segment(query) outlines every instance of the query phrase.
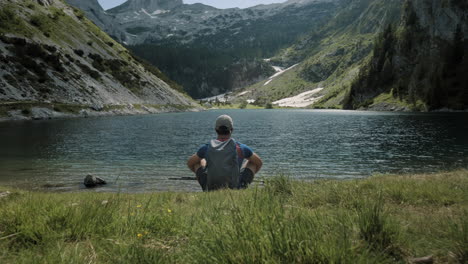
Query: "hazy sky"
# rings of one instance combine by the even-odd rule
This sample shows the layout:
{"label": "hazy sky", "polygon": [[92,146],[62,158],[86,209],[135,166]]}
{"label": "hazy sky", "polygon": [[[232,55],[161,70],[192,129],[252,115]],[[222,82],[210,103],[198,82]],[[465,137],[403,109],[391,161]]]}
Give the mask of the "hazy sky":
{"label": "hazy sky", "polygon": [[[237,7],[244,8],[261,4],[265,4],[285,2],[287,0],[182,0],[188,4],[197,3],[201,3],[219,8],[226,8]],[[102,7],[106,10],[121,4],[127,0],[98,0]]]}

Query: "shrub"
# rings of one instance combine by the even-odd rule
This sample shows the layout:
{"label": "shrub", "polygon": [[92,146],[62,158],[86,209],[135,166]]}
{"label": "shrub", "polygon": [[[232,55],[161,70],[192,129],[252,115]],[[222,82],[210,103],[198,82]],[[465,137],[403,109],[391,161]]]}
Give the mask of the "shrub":
{"label": "shrub", "polygon": [[21,113],[24,115],[28,115],[27,116],[31,114],[31,109],[27,108],[23,109],[22,109]]}
{"label": "shrub", "polygon": [[74,49],[74,53],[79,56],[82,57],[84,55],[84,51],[79,49]]}
{"label": "shrub", "polygon": [[73,10],[76,17],[80,20],[82,20],[83,19],[85,15],[84,15],[83,11],[79,10],[81,9],[74,8]]}
{"label": "shrub", "polygon": [[244,102],[243,100],[239,106],[240,109],[245,109],[247,107],[248,103],[245,99]]}
{"label": "shrub", "polygon": [[97,80],[100,79],[101,75],[100,73],[96,71],[91,69],[91,68],[86,65],[79,62],[77,64],[83,71],[84,72],[89,75],[93,78]]}

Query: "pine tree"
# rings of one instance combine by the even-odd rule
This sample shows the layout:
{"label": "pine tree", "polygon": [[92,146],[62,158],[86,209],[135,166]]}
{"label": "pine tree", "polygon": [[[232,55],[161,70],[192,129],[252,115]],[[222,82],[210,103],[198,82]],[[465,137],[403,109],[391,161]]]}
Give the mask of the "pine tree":
{"label": "pine tree", "polygon": [[454,34],[453,43],[453,47],[451,57],[451,63],[455,65],[456,65],[460,64],[463,60],[465,54],[464,53],[464,37],[461,26],[462,25],[458,24]]}

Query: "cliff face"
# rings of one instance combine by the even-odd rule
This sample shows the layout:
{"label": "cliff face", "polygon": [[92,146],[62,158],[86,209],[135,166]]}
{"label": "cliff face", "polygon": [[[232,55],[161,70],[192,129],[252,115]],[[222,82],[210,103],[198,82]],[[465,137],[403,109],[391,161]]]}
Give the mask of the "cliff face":
{"label": "cliff face", "polygon": [[119,13],[138,12],[144,9],[148,12],[152,13],[158,10],[170,10],[176,7],[183,6],[183,0],[130,0],[118,6],[109,10],[110,13]]}
{"label": "cliff face", "polygon": [[159,78],[167,78],[153,67],[145,67],[139,62],[123,47],[103,32],[84,16],[80,10],[71,8],[59,0],[41,0],[36,2],[16,0],[0,2],[0,83],[0,115],[9,115],[8,105],[26,103],[30,106],[37,104],[50,108],[59,105],[73,106],[73,109],[88,109],[101,110],[124,107],[135,110],[166,107],[176,106],[189,108],[193,106],[191,100],[171,87]]}
{"label": "cliff face", "polygon": [[109,13],[105,12],[97,0],[85,0],[87,1],[79,0],[66,0],[70,5],[80,9],[84,11],[89,19],[94,22],[97,26],[107,33],[115,39],[119,41],[125,41],[126,37],[124,31],[119,27],[118,22],[115,16]]}
{"label": "cliff face", "polygon": [[468,79],[466,73],[468,69],[468,4],[464,1],[447,1],[418,0],[404,2],[404,12],[398,26],[390,26],[377,38],[371,59],[361,70],[360,74],[351,86],[350,90],[345,102],[345,107],[350,109],[365,108],[377,108],[383,103],[393,101],[415,110],[434,110],[444,108],[460,110],[468,109]]}

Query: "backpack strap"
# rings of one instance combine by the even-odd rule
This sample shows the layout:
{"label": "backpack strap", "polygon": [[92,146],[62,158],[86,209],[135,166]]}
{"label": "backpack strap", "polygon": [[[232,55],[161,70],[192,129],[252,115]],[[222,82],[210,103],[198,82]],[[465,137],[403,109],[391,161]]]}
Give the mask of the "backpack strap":
{"label": "backpack strap", "polygon": [[244,159],[244,156],[241,148],[239,143],[237,141],[236,143],[236,149],[239,159]]}

